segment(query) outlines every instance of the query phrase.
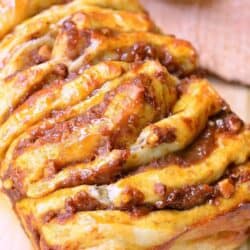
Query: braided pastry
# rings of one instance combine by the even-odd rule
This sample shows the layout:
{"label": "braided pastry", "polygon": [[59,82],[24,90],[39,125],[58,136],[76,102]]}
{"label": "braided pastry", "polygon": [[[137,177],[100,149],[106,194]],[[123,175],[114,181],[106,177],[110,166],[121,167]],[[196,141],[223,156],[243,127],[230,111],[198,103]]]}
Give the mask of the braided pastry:
{"label": "braided pastry", "polygon": [[30,1],[1,1],[4,17],[0,23],[2,37],[17,24],[14,30],[3,38],[0,44],[0,150],[1,165],[0,172],[4,192],[9,196],[27,234],[36,250],[72,250],[83,249],[90,250],[209,249],[233,249],[241,245],[249,235],[250,219],[250,128],[235,115],[212,87],[209,82],[196,74],[197,64],[197,54],[190,44],[171,35],[163,35],[153,23],[137,1],[120,0]]}

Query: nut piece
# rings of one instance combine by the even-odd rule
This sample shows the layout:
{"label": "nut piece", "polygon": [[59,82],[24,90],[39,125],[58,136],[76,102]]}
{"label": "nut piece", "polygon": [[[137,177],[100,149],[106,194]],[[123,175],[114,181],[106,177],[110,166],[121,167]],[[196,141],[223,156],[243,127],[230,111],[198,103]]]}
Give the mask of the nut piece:
{"label": "nut piece", "polygon": [[43,47],[42,45],[38,51],[38,55],[41,59],[41,61],[48,61],[51,57],[51,48],[47,45],[43,45]]}
{"label": "nut piece", "polygon": [[224,198],[229,199],[233,195],[235,191],[235,187],[234,186],[229,180],[230,179],[226,179],[224,180],[220,182],[219,181],[218,187],[220,192]]}

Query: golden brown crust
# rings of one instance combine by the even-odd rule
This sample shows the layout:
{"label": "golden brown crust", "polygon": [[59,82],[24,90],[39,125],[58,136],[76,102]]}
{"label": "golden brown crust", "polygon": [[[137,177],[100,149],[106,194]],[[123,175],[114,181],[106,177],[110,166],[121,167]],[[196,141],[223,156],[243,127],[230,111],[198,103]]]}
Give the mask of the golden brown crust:
{"label": "golden brown crust", "polygon": [[[60,206],[59,202],[63,197],[56,193],[52,199],[53,204],[48,200],[49,196],[41,201],[37,201],[24,200],[18,204],[17,209],[21,216],[27,231],[31,233],[33,240],[36,232],[42,231],[42,239],[40,242],[42,249],[56,249],[59,247],[66,250],[70,245],[70,249],[91,249],[91,247],[102,247],[107,250],[111,241],[114,249],[165,249],[166,246],[173,247],[169,249],[181,249],[187,242],[192,250],[192,244],[199,240],[201,244],[209,244],[211,250],[215,247],[224,247],[223,243],[228,245],[223,249],[232,249],[247,238],[247,229],[249,226],[249,199],[245,200],[249,192],[248,185],[244,184],[238,189],[236,189],[234,196],[229,199],[221,198],[217,200],[220,205],[206,204],[194,208],[190,210],[182,211],[165,210],[152,212],[146,215],[137,217],[130,213],[119,211],[101,210],[89,212],[74,212],[73,216],[65,217],[61,215],[56,218],[52,208]],[[220,223],[219,217],[225,217],[227,218],[220,227],[212,226],[214,224]],[[44,216],[49,207],[45,205],[46,204],[51,204],[49,210],[51,213]],[[65,190],[61,195],[69,195],[70,190]],[[221,238],[216,240],[216,235]],[[237,237],[241,235],[241,240]],[[231,238],[231,241],[225,242]],[[203,227],[202,231],[198,230]]]}
{"label": "golden brown crust", "polygon": [[[0,39],[7,33],[13,29],[17,24],[47,8],[56,4],[66,4],[72,2],[72,0],[42,0],[44,1],[38,0],[0,0],[0,10],[2,14],[0,22]],[[136,0],[129,1],[125,0],[116,1],[112,0],[77,0],[77,5],[84,5],[82,4],[91,5],[95,5],[108,8],[121,9],[132,11],[142,11],[142,7],[138,3]]]}
{"label": "golden brown crust", "polygon": [[[209,249],[232,249],[238,246],[246,239],[250,225],[250,162],[250,130],[229,108],[207,80],[194,75],[197,65],[197,54],[190,44],[173,36],[160,34],[157,28],[136,1],[91,0],[59,1],[15,1],[30,9],[24,12],[15,5],[7,5],[5,18],[0,25],[5,25],[0,37],[20,22],[12,33],[4,37],[0,44],[0,151],[1,165],[0,172],[4,191],[8,194],[35,249],[50,250],[75,250],[79,249],[102,250],[192,249],[199,244]],[[13,11],[18,13],[11,17]]]}

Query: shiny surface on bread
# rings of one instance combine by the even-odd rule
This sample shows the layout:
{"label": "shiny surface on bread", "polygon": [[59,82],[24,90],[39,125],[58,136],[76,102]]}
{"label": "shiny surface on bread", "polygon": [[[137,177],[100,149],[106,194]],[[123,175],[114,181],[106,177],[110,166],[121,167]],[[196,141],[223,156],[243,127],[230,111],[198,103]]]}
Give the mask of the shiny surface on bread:
{"label": "shiny surface on bread", "polygon": [[[219,199],[220,205],[218,206],[208,204],[196,207],[190,210],[182,211],[174,211],[168,210],[156,211],[140,217],[135,217],[127,212],[119,211],[105,211],[79,212],[68,218],[57,219],[57,218],[52,219],[45,223],[36,217],[39,213],[44,212],[46,208],[42,203],[32,206],[28,200],[24,200],[22,204],[18,204],[18,210],[23,215],[22,219],[28,218],[29,221],[28,228],[29,233],[33,230],[33,235],[36,235],[36,230],[40,231],[38,227],[42,228],[42,238],[41,245],[46,247],[47,243],[49,249],[55,249],[60,245],[62,249],[66,249],[69,243],[70,238],[70,245],[71,249],[92,249],[100,249],[110,249],[142,249],[167,249],[160,246],[169,242],[169,248],[176,238],[181,240],[181,236],[198,225],[201,226],[209,221],[216,221],[218,217],[226,215],[236,209],[235,204],[239,204],[246,202],[245,198],[250,194],[247,185],[237,190],[232,199]],[[200,244],[210,243],[208,235],[212,237],[216,237],[216,235],[225,234],[225,238],[221,237],[222,243],[227,237],[225,228],[227,228],[228,234],[233,236],[231,239],[237,238],[239,232],[244,233],[249,226],[249,205],[242,209],[246,210],[243,215],[237,217],[239,226],[231,228],[232,224],[231,219],[228,223],[224,221],[224,227],[220,228],[212,227],[210,232],[204,233],[208,239],[201,237]],[[187,242],[183,241],[174,249],[182,249],[191,240],[187,239]],[[50,204],[50,211],[53,211],[51,207],[57,205],[57,200],[55,197]],[[232,245],[236,246],[232,240],[225,249],[233,249]],[[211,241],[211,245],[209,249],[217,249],[213,245],[214,241]],[[191,239],[199,238],[199,234],[195,234]],[[31,207],[34,209],[30,214],[29,210]],[[223,245],[219,244],[216,246],[223,247]],[[32,226],[34,222],[35,228]]]}
{"label": "shiny surface on bread", "polygon": [[[44,1],[38,0],[1,0],[0,5],[0,9],[2,14],[0,22],[0,39],[7,33],[13,29],[18,24],[26,19],[47,8],[56,4],[64,4],[72,2],[72,0],[42,0]],[[117,1],[113,0],[77,0],[75,4],[79,6],[80,5],[84,4],[101,6],[102,7],[110,7],[116,9],[122,9],[132,11],[142,11],[142,8],[139,3],[135,0],[121,0]]]}
{"label": "shiny surface on bread", "polygon": [[163,36],[137,1],[87,0],[63,1],[41,1],[33,0],[23,3],[23,7],[30,6],[29,11],[22,12],[15,4],[2,4],[8,25],[2,21],[2,36],[17,24],[14,30],[3,38],[0,44],[0,153],[1,162],[0,173],[3,184],[3,191],[8,194],[27,234],[31,240],[35,249],[54,250],[100,249],[104,250],[195,249],[233,249],[243,243],[249,234],[250,220],[250,128],[234,114],[206,79],[197,75],[197,54],[189,43],[170,35]]}

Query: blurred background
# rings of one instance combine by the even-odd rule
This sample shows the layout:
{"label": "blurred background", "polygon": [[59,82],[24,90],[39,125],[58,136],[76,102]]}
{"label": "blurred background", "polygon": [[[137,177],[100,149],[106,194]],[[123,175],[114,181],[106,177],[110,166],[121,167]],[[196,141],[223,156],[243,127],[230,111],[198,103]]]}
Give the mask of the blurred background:
{"label": "blurred background", "polygon": [[142,3],[150,13],[153,19],[158,25],[164,33],[173,34],[181,38],[191,41],[199,53],[201,67],[209,73],[209,77],[215,87],[231,106],[234,111],[245,121],[250,122],[250,0],[142,0]]}

